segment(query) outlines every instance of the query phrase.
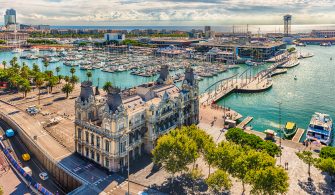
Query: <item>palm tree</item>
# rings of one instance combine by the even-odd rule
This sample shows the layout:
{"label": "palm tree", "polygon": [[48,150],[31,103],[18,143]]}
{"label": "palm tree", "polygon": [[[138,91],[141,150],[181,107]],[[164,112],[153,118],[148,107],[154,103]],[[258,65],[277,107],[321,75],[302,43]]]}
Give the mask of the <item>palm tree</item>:
{"label": "palm tree", "polygon": [[35,63],[33,63],[33,70],[35,73],[40,72],[40,70],[39,66]]}
{"label": "palm tree", "polygon": [[28,80],[26,79],[24,79],[20,81],[19,87],[19,91],[22,92],[23,92],[23,96],[24,98],[28,95],[26,94],[31,91],[31,86]]}
{"label": "palm tree", "polygon": [[66,83],[69,83],[70,79],[70,77],[69,76],[65,76],[64,79]]}
{"label": "palm tree", "polygon": [[62,91],[64,93],[66,93],[66,98],[70,97],[69,96],[69,93],[72,93],[73,91],[73,86],[71,84],[67,83],[63,86]]}
{"label": "palm tree", "polygon": [[89,70],[86,74],[88,78],[88,81],[90,81],[90,77],[92,77],[92,72],[90,71]]}
{"label": "palm tree", "polygon": [[49,92],[52,93],[53,89],[53,88],[58,82],[58,77],[54,76],[53,75],[50,79],[49,77],[48,83],[49,84],[47,84],[49,88]]}
{"label": "palm tree", "polygon": [[58,65],[56,68],[56,75],[58,76],[59,73],[61,69]]}
{"label": "palm tree", "polygon": [[104,84],[103,89],[105,92],[108,92],[108,90],[111,86],[112,88],[112,83],[109,81],[108,81]]}
{"label": "palm tree", "polygon": [[75,84],[79,82],[79,78],[78,77],[74,75],[74,76],[71,77],[70,80],[69,80],[73,87],[74,87]]}
{"label": "palm tree", "polygon": [[36,78],[35,84],[39,91],[38,96],[38,104],[40,104],[40,99],[41,91],[40,93],[41,88],[44,83],[44,81],[43,77],[39,76]]}
{"label": "palm tree", "polygon": [[70,70],[70,72],[72,76],[73,78],[73,76],[76,71],[76,70],[73,66]]}
{"label": "palm tree", "polygon": [[6,64],[8,63],[4,60],[2,63],[4,67],[5,70],[6,68]]}
{"label": "palm tree", "polygon": [[45,71],[47,71],[47,66],[48,68],[49,64],[48,60],[45,60],[44,63]]}

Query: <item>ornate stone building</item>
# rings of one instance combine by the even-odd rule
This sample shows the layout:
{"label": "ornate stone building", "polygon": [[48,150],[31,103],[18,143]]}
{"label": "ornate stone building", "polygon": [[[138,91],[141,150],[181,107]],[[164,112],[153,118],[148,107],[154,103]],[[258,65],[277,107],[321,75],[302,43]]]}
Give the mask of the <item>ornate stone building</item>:
{"label": "ornate stone building", "polygon": [[101,96],[97,89],[94,94],[92,83],[88,81],[82,83],[80,96],[76,99],[75,108],[76,119],[75,122],[75,136],[76,152],[108,169],[109,171],[116,172],[127,166],[127,159],[129,154],[130,159],[135,159],[144,152],[149,153],[154,147],[158,138],[172,129],[184,125],[198,124],[199,118],[199,93],[198,82],[194,77],[193,68],[186,68],[185,74],[185,78],[180,89],[172,83],[167,66],[162,66],[159,77],[156,82],[147,83],[134,88],[122,91],[117,88],[110,88],[106,96]]}

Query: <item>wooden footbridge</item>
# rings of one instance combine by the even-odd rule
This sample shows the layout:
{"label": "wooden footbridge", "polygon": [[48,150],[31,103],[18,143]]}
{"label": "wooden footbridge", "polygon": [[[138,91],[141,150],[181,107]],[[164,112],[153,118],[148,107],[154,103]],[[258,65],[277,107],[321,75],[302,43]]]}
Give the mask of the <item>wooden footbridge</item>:
{"label": "wooden footbridge", "polygon": [[280,66],[281,66],[289,61],[287,58],[275,63],[266,69],[261,71],[254,76],[252,76],[252,66],[239,75],[237,74],[232,76],[228,78],[223,79],[216,82],[207,88],[204,93],[200,97],[200,103],[203,105],[209,105],[219,100],[225,96],[233,92],[258,92],[266,90],[272,87],[272,83],[271,76],[272,72],[276,70]]}

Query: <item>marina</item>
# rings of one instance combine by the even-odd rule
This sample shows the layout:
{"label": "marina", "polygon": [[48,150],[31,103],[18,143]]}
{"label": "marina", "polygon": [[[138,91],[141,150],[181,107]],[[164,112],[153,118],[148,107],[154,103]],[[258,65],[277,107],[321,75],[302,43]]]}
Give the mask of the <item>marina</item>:
{"label": "marina", "polygon": [[[93,74],[93,83],[97,86],[99,78],[100,87],[107,81],[111,81],[113,84],[122,88],[129,88],[144,83],[156,80],[158,67],[163,62],[169,65],[169,70],[178,86],[183,77],[183,66],[190,65],[195,68],[196,78],[200,81],[199,86],[201,93],[206,94],[206,90],[214,83],[218,83],[209,90],[214,95],[213,87],[216,88],[217,98],[209,98],[202,95],[200,103],[205,101],[209,104],[214,100],[222,107],[225,100],[225,106],[230,107],[245,116],[253,116],[254,120],[249,123],[253,129],[261,131],[278,127],[276,108],[278,98],[285,99],[283,105],[288,111],[283,117],[291,116],[298,126],[306,126],[307,119],[301,121],[302,115],[292,115],[295,111],[288,107],[289,102],[297,102],[296,98],[291,101],[286,99],[295,98],[296,84],[300,84],[307,78],[302,75],[307,69],[307,73],[313,69],[323,72],[324,69],[317,68],[322,65],[314,59],[320,59],[330,66],[330,60],[331,52],[320,57],[320,50],[333,50],[332,47],[308,46],[298,49],[304,53],[310,53],[317,54],[312,58],[306,58],[300,59],[300,66],[296,66],[296,61],[283,61],[277,64],[267,63],[263,65],[250,67],[243,64],[235,64],[231,65],[221,64],[216,62],[212,63],[197,60],[176,58],[156,57],[146,54],[140,58],[136,54],[109,54],[111,59],[118,63],[113,64],[107,60],[103,60],[95,66],[86,66],[84,61],[71,60],[71,53],[76,53],[80,56],[79,51],[60,51],[57,58],[54,51],[46,51],[40,50],[37,54],[26,51],[21,53],[1,52],[0,57],[8,61],[14,56],[18,57],[28,55],[36,56],[39,55],[53,58],[66,59],[50,63],[48,69],[53,71],[57,66],[61,66],[61,70],[59,74],[66,75],[70,75],[69,71],[73,66],[76,70],[76,74],[81,80],[85,80],[87,70],[91,70]],[[236,82],[240,84],[240,88],[239,93],[231,93],[235,88],[223,83],[221,81],[236,75],[244,75],[236,79],[229,81],[232,83]],[[102,51],[96,52],[81,50],[86,59],[98,59],[107,54]],[[43,58],[31,60],[23,58],[19,58],[19,63],[25,62],[29,67],[34,63],[39,65],[41,70],[45,70],[43,63]],[[244,102],[250,99],[266,98],[262,101],[256,101],[260,107],[248,109],[251,105]],[[290,83],[281,94],[274,99],[273,94],[278,94],[278,87],[283,88],[286,82]],[[273,113],[265,116],[259,111],[266,107],[270,107]],[[152,65],[143,66],[131,64],[131,62],[139,62],[142,57],[142,62],[152,62]],[[264,92],[252,94],[243,92],[249,92],[256,89],[271,89]],[[275,69],[274,66],[279,66],[279,64],[283,64],[288,67],[296,67],[293,69],[289,68]],[[271,80],[265,75],[270,73],[264,73],[271,69],[271,75],[278,75]],[[219,96],[220,88],[224,89],[225,85],[228,88]],[[141,69],[148,74],[137,75]],[[299,96],[306,96],[303,92],[299,90]],[[299,81],[295,80],[295,74]],[[136,70],[135,66],[141,67]],[[260,83],[258,77],[262,80]],[[76,58],[74,55],[72,59]],[[261,71],[263,75],[259,74]]]}

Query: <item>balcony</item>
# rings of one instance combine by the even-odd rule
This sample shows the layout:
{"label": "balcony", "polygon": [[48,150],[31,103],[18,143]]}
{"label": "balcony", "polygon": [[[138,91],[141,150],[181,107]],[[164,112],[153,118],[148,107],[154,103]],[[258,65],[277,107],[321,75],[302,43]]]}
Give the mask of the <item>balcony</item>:
{"label": "balcony", "polygon": [[96,134],[102,135],[110,139],[116,139],[122,136],[122,130],[125,129],[124,127],[120,129],[121,130],[117,132],[113,132],[107,131],[96,125],[85,122],[79,120],[75,120],[75,124],[83,127],[92,131],[93,132],[98,133]]}

